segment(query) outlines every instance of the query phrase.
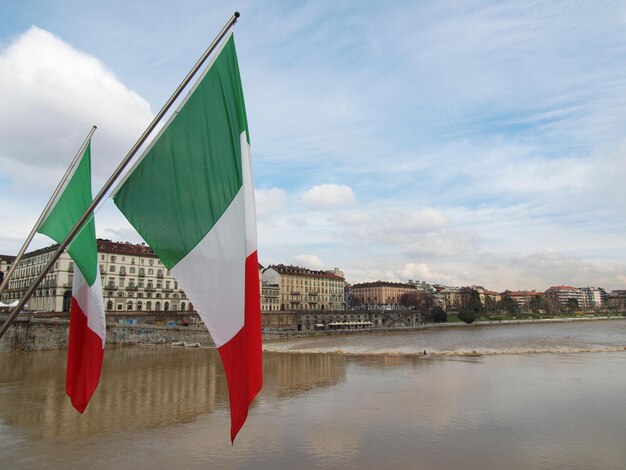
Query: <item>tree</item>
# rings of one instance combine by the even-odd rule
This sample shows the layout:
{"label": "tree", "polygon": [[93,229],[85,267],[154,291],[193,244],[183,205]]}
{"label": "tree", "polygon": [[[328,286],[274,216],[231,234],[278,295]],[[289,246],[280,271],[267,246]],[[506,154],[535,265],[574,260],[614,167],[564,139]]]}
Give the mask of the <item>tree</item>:
{"label": "tree", "polygon": [[480,298],[480,294],[477,290],[470,288],[466,287],[461,289],[461,310],[467,310],[476,313],[481,313],[483,310],[483,306]]}
{"label": "tree", "polygon": [[434,299],[432,294],[427,292],[409,292],[401,295],[399,301],[402,306],[425,312],[429,310],[433,307],[434,303]]}
{"label": "tree", "polygon": [[478,316],[477,312],[472,311],[468,309],[463,309],[458,313],[458,318],[465,322],[465,323],[470,324],[474,322],[478,317]]}
{"label": "tree", "polygon": [[362,299],[358,296],[356,296],[352,295],[350,301],[351,306],[354,307],[360,307],[364,304],[363,303]]}
{"label": "tree", "polygon": [[519,306],[516,301],[511,298],[510,296],[506,295],[504,295],[500,303],[500,309],[503,310],[512,315],[517,314],[519,311]]}
{"label": "tree", "polygon": [[579,309],[579,305],[578,300],[574,298],[569,298],[568,301],[567,305],[570,312],[572,312],[578,309]]}
{"label": "tree", "polygon": [[436,323],[440,323],[447,322],[447,313],[444,309],[439,306],[435,306],[432,311],[433,322]]}

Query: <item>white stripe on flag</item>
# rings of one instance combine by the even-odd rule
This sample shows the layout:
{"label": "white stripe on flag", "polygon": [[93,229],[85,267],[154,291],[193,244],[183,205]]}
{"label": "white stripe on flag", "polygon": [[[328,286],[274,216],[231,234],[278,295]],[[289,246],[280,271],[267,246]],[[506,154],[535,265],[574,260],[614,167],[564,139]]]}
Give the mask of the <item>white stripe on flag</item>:
{"label": "white stripe on flag", "polygon": [[98,266],[97,273],[94,284],[90,287],[87,283],[79,268],[75,264],[74,271],[74,276],[72,290],[72,297],[76,300],[82,311],[87,317],[87,324],[89,328],[101,338],[103,347],[104,347],[106,334],[106,321],[104,315],[104,307],[101,282]]}
{"label": "white stripe on flag", "polygon": [[207,327],[216,346],[219,347],[229,341],[244,325],[245,287],[245,235],[243,226],[244,220],[244,195],[242,187],[229,206],[207,235],[182,259],[170,270],[185,291],[193,295],[190,299]]}

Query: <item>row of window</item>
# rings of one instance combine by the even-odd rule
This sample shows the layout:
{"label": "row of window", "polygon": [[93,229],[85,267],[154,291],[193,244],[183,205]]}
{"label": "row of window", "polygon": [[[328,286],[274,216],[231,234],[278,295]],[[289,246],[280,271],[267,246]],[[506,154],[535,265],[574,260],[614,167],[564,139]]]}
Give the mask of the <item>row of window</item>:
{"label": "row of window", "polygon": [[[135,305],[132,301],[128,301],[126,304],[120,303],[116,303],[116,310],[121,311],[144,311],[144,305],[142,301],[138,301]],[[158,301],[153,304],[150,300],[145,303],[145,311],[170,311],[170,303],[165,301],[162,305],[160,301]],[[171,306],[173,311],[185,311],[187,307],[186,303],[182,302],[181,304],[173,303]],[[115,303],[109,299],[106,306],[106,311],[112,311]]]}

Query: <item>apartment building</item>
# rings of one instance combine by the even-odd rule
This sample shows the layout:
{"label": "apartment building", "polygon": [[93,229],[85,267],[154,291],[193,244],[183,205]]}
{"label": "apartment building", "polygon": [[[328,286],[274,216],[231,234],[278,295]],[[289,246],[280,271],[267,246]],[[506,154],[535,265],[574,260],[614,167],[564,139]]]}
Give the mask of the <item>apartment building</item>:
{"label": "apartment building", "polygon": [[570,286],[562,285],[558,286],[553,286],[545,291],[545,295],[548,297],[556,300],[563,305],[567,306],[570,300],[573,299],[577,301],[579,307],[584,307],[584,297],[583,293],[581,289]]}
{"label": "apartment building", "polygon": [[317,310],[322,311],[329,310],[333,311],[345,310],[344,289],[345,280],[342,272],[337,267],[332,271],[313,270],[291,265],[278,264],[270,266],[263,271],[262,278],[262,286],[266,284],[266,292],[270,292],[269,286],[279,286],[279,305],[281,311],[290,310]]}
{"label": "apartment building", "polygon": [[[189,300],[172,275],[147,245],[98,239],[97,244],[105,311],[183,311],[191,309]],[[54,267],[46,276],[29,301],[27,309],[33,311],[66,312],[70,309],[74,264],[69,255],[65,252],[55,263]],[[22,298],[32,283],[53,255],[58,245],[52,246],[26,253],[20,261],[6,291],[2,296],[2,301],[6,303]]]}
{"label": "apartment building", "polygon": [[393,309],[398,309],[402,307],[400,301],[403,294],[419,292],[416,285],[412,283],[406,283],[383,281],[377,281],[354,284],[351,289],[351,295],[354,303],[355,301],[366,307],[376,309],[382,308]]}

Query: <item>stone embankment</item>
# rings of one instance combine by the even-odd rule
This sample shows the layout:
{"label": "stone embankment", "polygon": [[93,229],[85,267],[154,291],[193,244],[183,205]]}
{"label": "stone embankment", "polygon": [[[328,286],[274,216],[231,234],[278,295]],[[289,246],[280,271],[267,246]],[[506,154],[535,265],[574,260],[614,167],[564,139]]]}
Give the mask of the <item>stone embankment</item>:
{"label": "stone embankment", "polygon": [[[139,323],[135,324],[117,323],[107,323],[107,345],[170,345],[174,344],[185,345],[198,344],[203,347],[213,347],[214,343],[207,331],[202,325],[193,323],[188,326],[170,326]],[[0,341],[0,352],[66,349],[69,330],[69,320],[65,318],[18,318]],[[470,328],[474,327],[538,323],[573,322],[601,320],[611,320],[626,319],[623,315],[600,317],[557,318],[545,319],[524,319],[493,321],[479,321],[469,325],[458,322],[428,324],[412,327],[375,328],[363,330],[277,331],[264,330],[263,335],[264,341],[288,338],[300,338],[330,335],[371,334],[402,332],[446,328]],[[0,320],[4,322],[4,314]]]}
{"label": "stone embankment", "polygon": [[[213,346],[212,339],[204,327],[196,326],[166,326],[156,325],[108,323],[106,345],[167,344],[197,344],[207,347]],[[18,318],[0,341],[0,352],[62,349],[66,348],[69,330],[69,319],[59,319]]]}

